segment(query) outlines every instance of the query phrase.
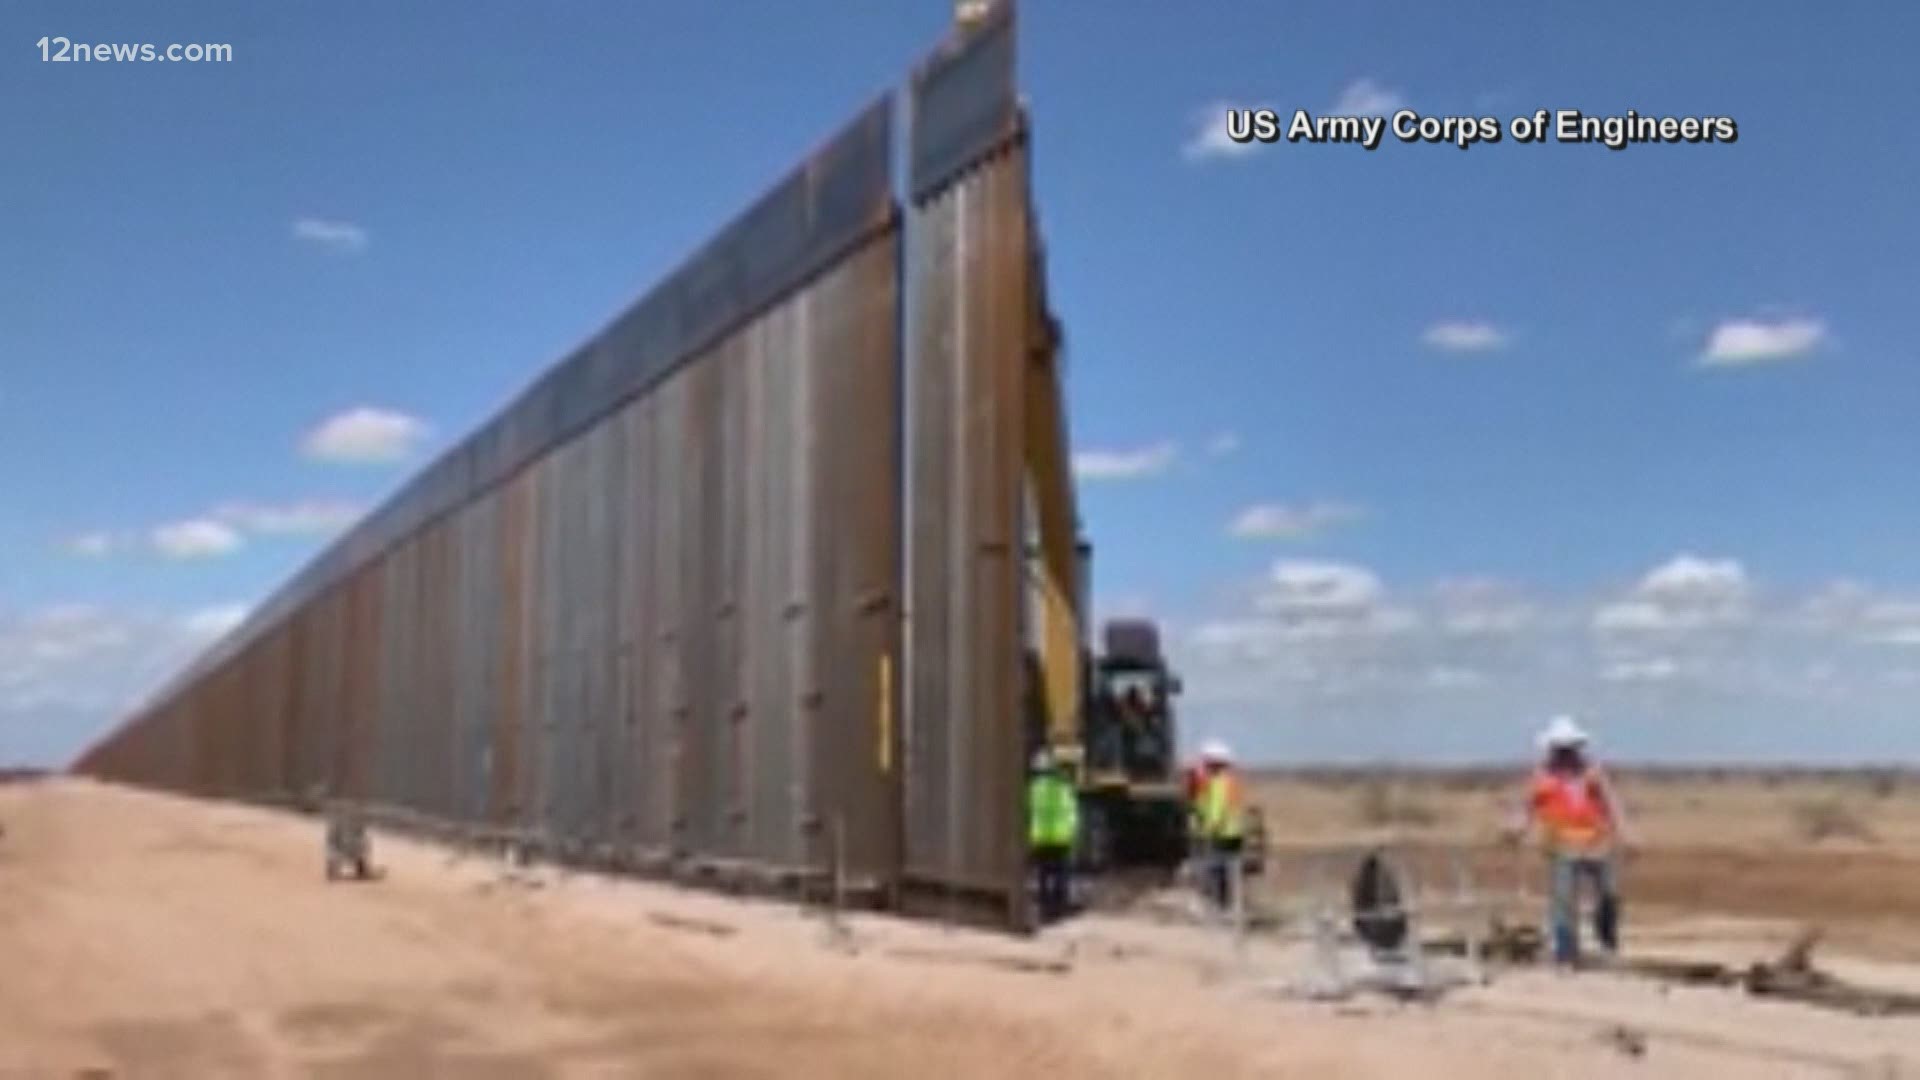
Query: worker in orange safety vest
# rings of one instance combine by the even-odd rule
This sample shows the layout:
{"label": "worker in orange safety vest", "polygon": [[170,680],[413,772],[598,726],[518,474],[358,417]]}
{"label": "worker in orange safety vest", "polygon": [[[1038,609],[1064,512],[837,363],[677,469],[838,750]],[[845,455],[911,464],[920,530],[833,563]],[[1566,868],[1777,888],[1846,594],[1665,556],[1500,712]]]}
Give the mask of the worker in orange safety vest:
{"label": "worker in orange safety vest", "polygon": [[1624,809],[1610,782],[1588,754],[1589,737],[1570,716],[1556,717],[1538,739],[1544,757],[1528,782],[1522,806],[1509,834],[1517,840],[1530,828],[1538,834],[1547,857],[1549,878],[1549,918],[1554,961],[1570,967],[1580,959],[1578,917],[1580,886],[1588,882],[1595,894],[1594,931],[1602,950],[1609,956],[1617,954],[1620,914],[1616,858],[1626,839]]}

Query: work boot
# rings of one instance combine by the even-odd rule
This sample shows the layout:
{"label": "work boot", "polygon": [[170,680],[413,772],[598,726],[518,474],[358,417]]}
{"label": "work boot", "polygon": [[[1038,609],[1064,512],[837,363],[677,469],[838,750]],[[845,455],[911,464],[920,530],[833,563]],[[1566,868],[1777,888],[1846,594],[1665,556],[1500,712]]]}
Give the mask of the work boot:
{"label": "work boot", "polygon": [[1618,945],[1619,900],[1614,896],[1601,896],[1597,902],[1594,914],[1595,934],[1601,947],[1608,956],[1618,955]]}

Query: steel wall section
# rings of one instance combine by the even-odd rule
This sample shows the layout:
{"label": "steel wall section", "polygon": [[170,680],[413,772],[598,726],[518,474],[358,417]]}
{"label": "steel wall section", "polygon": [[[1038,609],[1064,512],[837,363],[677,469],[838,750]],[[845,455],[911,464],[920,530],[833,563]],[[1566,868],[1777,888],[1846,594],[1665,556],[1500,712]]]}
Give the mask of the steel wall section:
{"label": "steel wall section", "polygon": [[683,664],[683,596],[687,590],[680,558],[684,544],[680,502],[685,481],[685,422],[687,381],[673,378],[647,399],[651,407],[653,464],[646,507],[652,540],[651,569],[641,603],[642,610],[654,613],[650,647],[651,686],[644,692],[650,706],[643,724],[654,754],[654,767],[644,774],[652,844],[665,856],[677,856],[688,850],[681,792],[685,785],[683,728],[688,709]]}
{"label": "steel wall section", "polygon": [[822,694],[814,722],[813,788],[820,818],[807,823],[825,831],[828,846],[839,843],[847,871],[867,880],[896,877],[901,855],[901,776],[894,763],[892,723],[898,711],[892,675],[898,653],[901,457],[899,438],[898,244],[888,241],[848,267],[848,272],[823,290],[809,320],[808,411],[801,421],[817,434],[812,528],[824,627],[811,656],[810,686]]}
{"label": "steel wall section", "polygon": [[453,520],[459,562],[451,599],[450,628],[453,659],[450,680],[451,755],[449,805],[445,813],[454,820],[481,822],[488,820],[488,756],[491,732],[497,724],[499,697],[495,677],[502,621],[495,602],[499,596],[492,587],[499,573],[497,535],[497,501],[491,493],[462,510]]}
{"label": "steel wall section", "polygon": [[921,205],[1004,144],[1016,125],[1014,8],[1010,2],[996,5],[983,23],[949,37],[914,73],[911,88],[912,125],[909,140],[909,182],[912,201]]}
{"label": "steel wall section", "polygon": [[533,476],[529,471],[510,482],[491,496],[500,503],[501,573],[497,583],[501,593],[502,656],[499,682],[500,720],[491,733],[493,770],[489,788],[490,824],[498,828],[524,830],[531,822],[529,733],[535,721],[532,705],[534,662],[532,568],[534,564],[534,505]]}
{"label": "steel wall section", "polygon": [[[283,798],[315,787],[441,820],[520,834],[561,855],[667,871],[815,882],[837,864],[857,890],[956,896],[1008,920],[1021,908],[1023,374],[1033,281],[1024,139],[1012,101],[1012,22],[1004,13],[936,56],[914,79],[912,329],[902,343],[902,222],[892,201],[888,99],[868,110],[679,269],[321,555],[80,764],[88,772],[214,794]],[[910,456],[902,444],[902,345],[915,418]],[[911,504],[902,506],[902,468],[913,470]],[[915,552],[903,598],[904,548]]]}
{"label": "steel wall section", "polygon": [[562,697],[567,672],[562,640],[564,600],[557,584],[562,556],[559,518],[566,508],[564,473],[573,456],[573,446],[556,449],[549,459],[528,469],[539,493],[534,512],[534,557],[530,564],[534,601],[532,714],[528,759],[532,763],[529,826],[549,843],[560,837],[566,768],[560,727],[564,713]]}
{"label": "steel wall section", "polygon": [[682,579],[680,675],[684,698],[678,707],[681,787],[676,812],[682,824],[680,841],[688,852],[725,853],[721,786],[717,781],[716,721],[727,689],[716,681],[718,538],[714,509],[718,504],[717,445],[718,441],[716,373],[721,365],[711,360],[693,365],[683,373],[685,414],[679,426],[685,457],[676,491],[681,538],[678,572]]}
{"label": "steel wall section", "polygon": [[[1024,911],[1025,847],[1021,824],[1024,742],[1022,632],[1023,393],[1032,269],[1024,135],[1012,117],[1001,138],[956,176],[917,175],[914,189],[934,193],[912,210],[916,243],[908,270],[915,293],[908,362],[913,399],[910,615],[908,624],[910,696],[906,738],[905,876],[913,892],[985,909],[996,920],[1018,920]],[[928,74],[920,85],[942,85],[938,74]]]}
{"label": "steel wall section", "polygon": [[499,414],[434,462],[260,605],[240,628],[202,655],[155,698],[163,701],[242,651],[246,644],[339,580],[428,522],[480,497],[630,399],[654,387],[725,335],[814,277],[872,236],[892,214],[892,95],[879,98],[698,252],[598,334],[539,377]]}
{"label": "steel wall section", "polygon": [[454,677],[455,659],[463,639],[477,636],[478,627],[455,622],[456,584],[463,559],[455,534],[457,516],[443,517],[427,530],[423,546],[421,613],[422,685],[418,712],[411,724],[424,732],[419,758],[423,775],[421,809],[449,820],[461,820],[454,796],[456,748],[455,730],[466,718],[455,711]]}

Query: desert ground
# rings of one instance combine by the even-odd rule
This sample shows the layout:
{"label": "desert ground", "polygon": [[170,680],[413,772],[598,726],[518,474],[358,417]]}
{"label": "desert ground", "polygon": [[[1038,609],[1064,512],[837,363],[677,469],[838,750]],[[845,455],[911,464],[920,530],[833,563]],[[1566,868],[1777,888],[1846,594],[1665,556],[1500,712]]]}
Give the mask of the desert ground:
{"label": "desert ground", "polygon": [[[1909,772],[1644,768],[1618,768],[1615,778],[1636,847],[1622,861],[1621,876],[1632,923],[1645,935],[1678,934],[1698,921],[1736,922],[1767,940],[1786,940],[1800,927],[1819,926],[1830,948],[1879,959],[1920,962],[1920,774]],[[1444,771],[1327,769],[1263,773],[1252,784],[1280,854],[1266,888],[1282,896],[1302,889],[1298,870],[1312,853],[1352,853],[1376,845],[1403,852],[1436,879],[1449,879],[1455,861],[1465,861],[1476,882],[1490,889],[1537,894],[1543,883],[1538,859],[1496,841],[1517,800],[1522,775],[1515,770],[1465,769]]]}
{"label": "desert ground", "polygon": [[[322,879],[318,822],[290,813],[58,779],[0,787],[0,1076],[464,1076],[1267,1076],[1271,1077],[1920,1076],[1920,1019],[1871,1017],[1620,973],[1511,969],[1423,1004],[1370,995],[1320,1002],[1289,992],[1303,954],[1282,935],[1236,943],[1228,933],[1134,910],[1089,914],[1029,940],[864,914],[836,924],[792,904],[724,897],[639,881],[525,868],[381,833],[374,838],[379,881],[329,884]],[[1758,959],[1807,921],[1831,930],[1819,962],[1851,978],[1919,988],[1920,792],[1898,782],[1887,792],[1865,779],[1650,778],[1630,789],[1645,843],[1628,875],[1630,956],[1670,951]],[[1261,796],[1282,849],[1257,900],[1280,909],[1303,893],[1288,877],[1308,857],[1384,842],[1521,875],[1526,863],[1484,843],[1502,794],[1494,780],[1403,776],[1387,786],[1350,776],[1265,776]]]}

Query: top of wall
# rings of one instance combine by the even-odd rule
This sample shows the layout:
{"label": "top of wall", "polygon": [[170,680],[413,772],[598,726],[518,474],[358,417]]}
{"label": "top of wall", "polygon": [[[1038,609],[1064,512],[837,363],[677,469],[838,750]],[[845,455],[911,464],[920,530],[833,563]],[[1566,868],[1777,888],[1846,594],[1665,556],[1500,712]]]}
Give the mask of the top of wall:
{"label": "top of wall", "polygon": [[442,515],[467,504],[627,401],[645,393],[725,336],[816,274],[893,219],[892,93],[877,99],[683,264],[598,333],[541,375],[507,406],[439,458],[305,566],[224,639],[217,643],[150,700],[157,701],[232,656],[319,592]]}

